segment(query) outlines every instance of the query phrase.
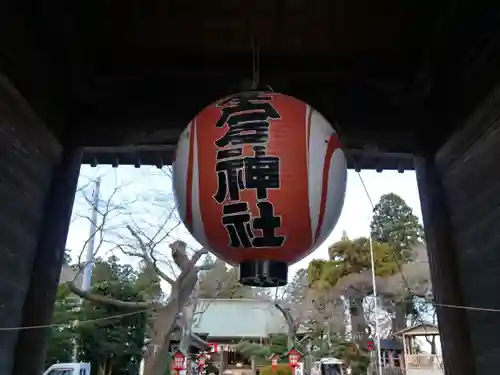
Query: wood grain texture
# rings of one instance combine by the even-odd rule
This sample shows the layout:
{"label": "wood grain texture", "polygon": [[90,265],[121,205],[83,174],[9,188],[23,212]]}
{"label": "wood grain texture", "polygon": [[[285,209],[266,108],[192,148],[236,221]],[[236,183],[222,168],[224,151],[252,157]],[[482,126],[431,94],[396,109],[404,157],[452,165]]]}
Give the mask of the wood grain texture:
{"label": "wood grain texture", "polygon": [[[0,74],[0,246],[0,327],[17,327],[21,325],[25,298],[28,290],[43,217],[45,198],[49,188],[54,164],[59,160],[60,146],[47,129],[37,118],[20,95],[6,79]],[[0,374],[11,374],[13,363],[14,351],[19,331],[8,331],[0,333]]]}
{"label": "wood grain texture", "polygon": [[[441,149],[436,160],[441,173],[447,202],[450,209],[450,217],[454,234],[455,256],[459,277],[463,305],[484,308],[500,308],[500,296],[497,292],[500,285],[500,195],[500,99],[497,88],[469,118],[461,132],[450,139],[449,143]],[[500,344],[496,333],[500,328],[500,314],[476,311],[466,311],[467,324],[470,329],[471,349],[474,359],[476,375],[491,374],[491,364],[500,359]]]}

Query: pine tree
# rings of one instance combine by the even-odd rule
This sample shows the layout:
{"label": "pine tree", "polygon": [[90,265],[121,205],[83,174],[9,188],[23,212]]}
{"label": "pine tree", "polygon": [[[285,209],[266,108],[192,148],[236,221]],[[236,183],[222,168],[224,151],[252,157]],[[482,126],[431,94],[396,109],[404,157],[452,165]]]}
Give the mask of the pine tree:
{"label": "pine tree", "polygon": [[373,211],[373,216],[371,224],[371,231],[372,239],[380,243],[387,243],[405,260],[408,255],[410,250],[423,239],[423,228],[417,216],[413,214],[413,210],[406,203],[401,197],[393,193],[390,193],[382,196]]}

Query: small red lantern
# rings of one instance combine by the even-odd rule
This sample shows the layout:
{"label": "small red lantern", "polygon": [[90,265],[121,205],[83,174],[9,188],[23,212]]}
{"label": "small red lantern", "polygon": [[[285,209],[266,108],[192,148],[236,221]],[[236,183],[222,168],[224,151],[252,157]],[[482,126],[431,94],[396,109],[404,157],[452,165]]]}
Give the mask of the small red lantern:
{"label": "small red lantern", "polygon": [[172,368],[179,374],[180,371],[185,369],[185,355],[183,354],[179,351],[178,351],[174,354],[173,359],[173,364]]}
{"label": "small red lantern", "polygon": [[219,351],[219,347],[217,343],[209,343],[209,352],[216,353]]}
{"label": "small red lantern", "polygon": [[275,369],[279,363],[280,357],[279,355],[273,354],[272,354],[270,358],[271,362],[271,365],[273,369]]}
{"label": "small red lantern", "polygon": [[310,105],[290,96],[273,92],[253,91],[233,95],[208,106],[193,119],[180,137],[173,162],[173,182],[177,207],[183,223],[196,240],[226,262],[239,266],[239,280],[244,285],[270,287],[286,285],[288,266],[302,259],[323,243],[335,227],[342,209],[347,179],[347,164],[338,135],[326,119]]}
{"label": "small red lantern", "polygon": [[374,349],[374,343],[372,339],[369,339],[367,344],[367,348],[368,352],[372,352]]}
{"label": "small red lantern", "polygon": [[289,364],[292,368],[292,374],[295,374],[295,368],[297,367],[300,360],[302,356],[302,354],[298,351],[295,349],[293,349],[289,351],[288,356]]}
{"label": "small red lantern", "polygon": [[198,356],[198,366],[201,370],[202,369],[205,367],[206,361],[206,355],[202,353]]}

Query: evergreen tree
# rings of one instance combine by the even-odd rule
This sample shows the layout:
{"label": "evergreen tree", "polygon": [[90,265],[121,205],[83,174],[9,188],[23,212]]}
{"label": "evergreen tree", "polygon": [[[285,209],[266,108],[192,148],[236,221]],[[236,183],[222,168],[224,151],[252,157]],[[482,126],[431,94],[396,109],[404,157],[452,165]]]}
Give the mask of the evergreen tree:
{"label": "evergreen tree", "polygon": [[[413,211],[400,196],[390,193],[382,196],[374,209],[371,225],[371,234],[373,239],[382,243],[388,244],[392,250],[392,257],[401,264],[397,267],[401,270],[406,267],[412,266],[411,261],[414,247],[423,241],[424,230],[418,218]],[[414,299],[412,295],[405,291],[398,300],[392,301],[393,317],[393,330],[397,331],[404,328],[406,325],[407,316],[415,312]],[[422,279],[425,279],[425,274],[422,274]]]}
{"label": "evergreen tree", "polygon": [[413,211],[400,196],[393,193],[389,193],[382,196],[374,209],[371,225],[371,233],[373,240],[382,243],[387,243],[395,250],[402,260],[408,260],[409,251],[417,244],[421,242],[423,238],[423,228],[419,221],[418,217],[414,215]]}
{"label": "evergreen tree", "polygon": [[66,285],[60,285],[58,291],[55,302],[52,322],[55,326],[51,328],[45,362],[45,369],[55,363],[71,362],[73,353],[75,334],[72,324],[72,322],[79,318],[77,310],[78,306],[78,301],[75,297],[70,295],[69,291]]}
{"label": "evergreen tree", "polygon": [[[369,240],[365,238],[350,240],[345,234],[342,240],[335,243],[329,247],[330,260],[316,260],[309,263],[308,273],[309,281],[313,290],[318,290],[318,295],[330,293],[319,293],[328,291],[333,295],[343,295],[345,299],[349,301],[349,311],[351,318],[351,326],[355,341],[359,341],[360,345],[365,345],[367,339],[365,314],[363,304],[364,297],[372,293],[371,261]],[[373,246],[376,276],[383,278],[393,275],[399,270],[394,260],[390,246],[373,241]],[[324,305],[319,308],[328,312],[336,306],[329,306],[333,301],[324,301]]]}
{"label": "evergreen tree", "polygon": [[[120,375],[124,375],[138,372],[139,366],[142,356],[147,323],[147,312],[140,312],[132,314],[127,310],[104,304],[94,304],[84,300],[81,311],[82,320],[90,320],[94,322],[79,325],[77,331],[79,338],[80,360],[87,361],[92,364],[92,372],[96,374],[100,371]],[[93,293],[118,299],[122,301],[143,301],[142,291],[136,289],[137,275],[130,266],[120,264],[118,258],[112,256],[106,261],[99,260],[96,264],[97,273],[93,278],[95,282],[92,287]],[[123,316],[110,318],[122,314]]]}
{"label": "evergreen tree", "polygon": [[70,250],[68,249],[66,249],[64,253],[63,259],[63,263],[67,265],[70,265],[72,262],[72,258],[70,254]]}
{"label": "evergreen tree", "polygon": [[[102,374],[125,375],[137,373],[139,364],[142,357],[146,326],[147,315],[144,311],[133,314],[126,310],[103,304],[95,304],[85,301],[82,306],[78,297],[70,292],[67,284],[60,285],[54,309],[53,323],[60,325],[52,328],[46,358],[46,367],[59,362],[71,362],[75,339],[78,343],[79,353],[79,360],[91,362],[92,374]],[[146,296],[155,295],[159,297],[158,283],[150,277],[147,269],[141,268],[138,275],[130,266],[120,264],[118,259],[113,256],[106,260],[98,259],[95,264],[92,280],[92,289],[93,293],[119,299],[123,301],[141,301]],[[125,315],[115,318],[110,317],[121,314]],[[74,325],[77,320],[82,323]]]}

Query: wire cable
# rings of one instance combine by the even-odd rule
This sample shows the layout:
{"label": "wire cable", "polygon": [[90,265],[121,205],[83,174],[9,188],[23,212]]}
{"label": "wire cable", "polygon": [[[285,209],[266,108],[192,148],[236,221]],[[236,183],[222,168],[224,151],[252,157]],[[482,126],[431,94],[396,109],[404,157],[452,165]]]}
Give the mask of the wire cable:
{"label": "wire cable", "polygon": [[435,306],[449,308],[463,309],[464,310],[472,311],[489,312],[500,313],[500,309],[494,308],[472,307],[474,306],[464,306],[458,305],[444,304],[433,302],[428,302]]}
{"label": "wire cable", "polygon": [[[395,263],[401,276],[402,280],[409,295],[413,297],[415,296],[411,289],[407,280],[402,270],[402,265],[401,267],[400,261],[395,252],[396,251],[392,251],[391,253],[393,257]],[[373,210],[376,208],[362,176],[360,172],[356,172],[360,180],[367,197]],[[426,334],[426,336],[429,336],[426,325],[426,323],[423,318],[420,311],[416,309],[417,314]],[[436,358],[441,369],[444,371],[444,367],[441,361],[436,354]]]}
{"label": "wire cable", "polygon": [[[83,320],[71,320],[65,323],[59,323],[40,325],[27,326],[9,327],[0,327],[0,331],[18,331],[34,329],[59,328],[66,328],[70,326],[75,327],[84,324],[96,323],[104,321],[112,320],[135,315],[154,311],[158,309],[157,307],[153,308],[134,311],[126,313],[118,314],[100,318]],[[215,296],[211,297],[208,304],[205,307],[203,311],[197,313],[197,315],[202,316],[207,310],[209,306],[222,292],[229,282],[233,275],[230,275],[225,281],[221,289],[217,292]]]}
{"label": "wire cable", "polygon": [[14,327],[0,327],[0,331],[17,331],[33,329],[58,328],[66,328],[69,326],[75,327],[83,324],[94,323],[116,319],[134,315],[149,312],[155,310],[155,307],[150,309],[140,310],[127,313],[112,315],[107,317],[78,321],[80,320],[71,320],[66,323],[62,323],[41,325],[28,326]]}
{"label": "wire cable", "polygon": [[[491,312],[496,313],[500,313],[500,308],[494,308],[478,307],[463,305],[444,304],[432,301],[427,301],[427,300],[424,302],[434,306],[446,308],[452,308],[461,309],[469,311]],[[300,287],[309,287],[312,285],[306,284],[302,284],[294,282],[290,282],[289,285],[294,285]],[[404,299],[404,297],[400,299],[395,302],[402,302]],[[414,292],[411,294],[415,296]]]}

